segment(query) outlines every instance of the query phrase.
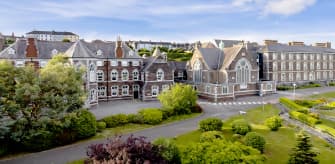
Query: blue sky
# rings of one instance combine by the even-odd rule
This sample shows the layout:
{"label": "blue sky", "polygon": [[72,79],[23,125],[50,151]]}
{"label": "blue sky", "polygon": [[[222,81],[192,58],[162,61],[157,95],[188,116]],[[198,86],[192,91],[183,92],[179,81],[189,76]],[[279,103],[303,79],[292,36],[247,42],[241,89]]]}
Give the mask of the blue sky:
{"label": "blue sky", "polygon": [[32,30],[46,30],[71,31],[79,34],[81,38],[88,40],[96,39],[109,40],[115,40],[117,35],[121,35],[124,40],[144,40],[190,42],[199,40],[204,41],[208,41],[215,38],[224,39],[237,39],[261,42],[265,39],[276,39],[281,42],[285,42],[294,40],[309,43],[325,41],[331,41],[335,43],[335,23],[334,19],[335,11],[335,0],[9,0],[5,1],[0,1],[0,32],[4,34],[9,34],[14,31],[17,35],[22,35]]}

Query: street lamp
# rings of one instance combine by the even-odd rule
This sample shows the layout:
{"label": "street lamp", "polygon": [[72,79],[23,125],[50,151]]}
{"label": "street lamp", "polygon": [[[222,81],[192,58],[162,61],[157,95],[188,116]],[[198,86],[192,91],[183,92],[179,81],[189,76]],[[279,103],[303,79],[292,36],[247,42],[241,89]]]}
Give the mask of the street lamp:
{"label": "street lamp", "polygon": [[296,83],[293,83],[293,97],[295,101],[295,93]]}

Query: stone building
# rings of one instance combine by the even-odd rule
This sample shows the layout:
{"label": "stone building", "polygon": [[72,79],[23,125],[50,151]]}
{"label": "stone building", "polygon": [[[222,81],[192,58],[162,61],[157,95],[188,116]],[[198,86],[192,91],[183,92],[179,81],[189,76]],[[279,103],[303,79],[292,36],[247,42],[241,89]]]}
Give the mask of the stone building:
{"label": "stone building", "polygon": [[79,40],[79,36],[78,35],[71,32],[65,32],[67,31],[62,32],[58,31],[37,31],[36,30],[26,33],[26,37],[29,38],[35,38],[39,40],[52,41],[64,41],[62,40],[67,39],[71,41],[71,42],[75,42],[75,41]]}

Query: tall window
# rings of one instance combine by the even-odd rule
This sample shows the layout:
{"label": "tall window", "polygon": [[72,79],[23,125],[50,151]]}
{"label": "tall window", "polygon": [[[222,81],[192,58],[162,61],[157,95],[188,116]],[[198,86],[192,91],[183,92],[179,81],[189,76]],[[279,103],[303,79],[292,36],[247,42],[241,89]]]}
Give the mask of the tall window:
{"label": "tall window", "polygon": [[327,62],[323,62],[323,69],[327,69]]}
{"label": "tall window", "polygon": [[133,71],[133,80],[135,81],[139,80],[139,73],[137,69],[136,69],[134,70]]}
{"label": "tall window", "polygon": [[318,70],[321,69],[320,62],[317,62],[317,66],[316,66]]}
{"label": "tall window", "polygon": [[157,81],[162,81],[164,78],[164,73],[162,69],[158,69],[156,73]]}
{"label": "tall window", "polygon": [[277,81],[277,73],[273,73],[272,77],[273,75],[273,80],[276,81]]}
{"label": "tall window", "polygon": [[293,62],[289,62],[289,70],[293,70]]}
{"label": "tall window", "polygon": [[250,71],[251,67],[249,63],[246,59],[240,59],[237,63],[235,68],[236,74],[236,83],[240,84],[240,88],[242,88],[243,89],[248,87],[248,83],[250,80]]}
{"label": "tall window", "polygon": [[286,65],[284,61],[282,61],[281,64],[281,70],[285,70],[286,69]]}
{"label": "tall window", "polygon": [[102,70],[98,70],[97,73],[97,81],[100,82],[104,81],[104,72]]}
{"label": "tall window", "polygon": [[309,80],[312,81],[314,80],[314,73],[312,72],[310,72],[309,76]]}
{"label": "tall window", "polygon": [[285,55],[287,54],[283,53],[281,55],[281,60],[285,60]]}
{"label": "tall window", "polygon": [[281,81],[286,81],[286,74],[285,73],[281,73]]}
{"label": "tall window", "polygon": [[273,62],[273,71],[277,71],[277,63],[275,62]]}
{"label": "tall window", "polygon": [[289,81],[293,81],[293,73],[289,73]]}
{"label": "tall window", "polygon": [[91,89],[90,92],[90,101],[95,101],[96,99],[96,93],[95,89]]}
{"label": "tall window", "polygon": [[111,90],[112,96],[117,96],[118,94],[118,86],[115,85],[111,87]]}
{"label": "tall window", "polygon": [[297,62],[296,65],[296,70],[300,70],[301,67],[300,62]]}
{"label": "tall window", "polygon": [[106,87],[104,86],[99,86],[98,89],[98,95],[99,97],[102,96],[100,97],[106,96]]}
{"label": "tall window", "polygon": [[153,97],[157,97],[157,96],[159,92],[159,87],[157,85],[153,85],[151,88],[151,92]]}
{"label": "tall window", "polygon": [[116,70],[112,70],[111,73],[111,81],[117,81],[118,79],[118,71]]}
{"label": "tall window", "polygon": [[96,69],[94,64],[92,64],[94,63],[90,64],[89,68],[89,72],[90,82],[95,82],[96,80],[96,75],[95,71]]}
{"label": "tall window", "polygon": [[329,78],[332,79],[333,79],[333,72],[329,72]]}
{"label": "tall window", "polygon": [[323,77],[324,81],[326,79],[328,79],[328,75],[326,71],[324,71],[323,73]]}
{"label": "tall window", "polygon": [[329,62],[329,69],[333,69],[333,63],[331,62]]}
{"label": "tall window", "polygon": [[193,68],[194,73],[193,71],[193,77],[194,83],[197,83],[198,84],[202,82],[202,72],[201,68],[202,70],[202,65],[200,60],[198,60],[194,63]]}
{"label": "tall window", "polygon": [[227,86],[222,86],[222,94],[227,94],[228,92]]}
{"label": "tall window", "polygon": [[122,88],[122,95],[128,95],[129,93],[129,86],[127,85],[123,85]]}
{"label": "tall window", "polygon": [[301,74],[302,73],[298,72],[296,74],[296,81],[300,81],[301,79]]}
{"label": "tall window", "polygon": [[304,62],[303,65],[303,67],[305,71],[308,70],[307,62]]}
{"label": "tall window", "polygon": [[303,80],[308,80],[308,73],[306,72],[304,72],[304,75]]}
{"label": "tall window", "polygon": [[128,70],[124,69],[122,72],[122,81],[127,81],[129,79]]}
{"label": "tall window", "polygon": [[314,68],[314,62],[311,62],[310,65],[310,70],[313,70]]}

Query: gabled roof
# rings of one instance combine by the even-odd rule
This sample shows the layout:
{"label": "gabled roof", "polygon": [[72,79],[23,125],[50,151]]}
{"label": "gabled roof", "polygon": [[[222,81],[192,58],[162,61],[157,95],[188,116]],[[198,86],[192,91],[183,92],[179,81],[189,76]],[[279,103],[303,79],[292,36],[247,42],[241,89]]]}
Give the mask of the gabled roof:
{"label": "gabled roof", "polygon": [[229,66],[236,57],[243,47],[243,45],[235,45],[235,46],[227,48],[224,49],[225,57],[225,59],[223,63],[223,67],[221,68],[225,69],[229,67]]}
{"label": "gabled roof", "polygon": [[123,54],[123,58],[129,58],[133,59],[140,58],[142,57],[138,55],[138,53],[128,47],[127,44],[126,45],[123,41],[122,43],[122,48]]}
{"label": "gabled roof", "polygon": [[79,40],[75,42],[65,53],[68,57],[75,58],[96,58],[97,55],[96,55],[87,47],[85,42],[83,40]]}
{"label": "gabled roof", "polygon": [[225,57],[224,53],[221,49],[217,48],[198,48],[199,51],[201,55],[206,63],[210,68],[211,69],[216,70],[221,67]]}
{"label": "gabled roof", "polygon": [[174,67],[167,62],[163,54],[161,54],[159,48],[157,47],[154,52],[152,56],[148,58],[144,59],[144,66],[142,70],[143,71],[145,72],[146,71],[154,64],[157,63],[163,63],[167,64],[170,68],[174,70]]}
{"label": "gabled roof", "polygon": [[[103,59],[110,58],[115,58],[115,49],[116,45],[115,42],[106,42],[98,40],[96,40],[89,43],[88,42],[84,42],[84,43],[87,47],[93,54],[96,58],[105,58]],[[100,51],[98,50],[102,51],[102,55],[97,55],[97,51]]]}
{"label": "gabled roof", "polygon": [[182,62],[176,61],[170,61],[168,62],[170,66],[176,70],[185,70],[186,68],[186,64],[187,62],[186,61]]}
{"label": "gabled roof", "polygon": [[299,52],[322,53],[335,53],[335,49],[321,47],[309,46],[290,46],[286,44],[282,44],[278,43],[279,44],[273,44],[267,45],[263,47],[263,51],[276,52]]}

